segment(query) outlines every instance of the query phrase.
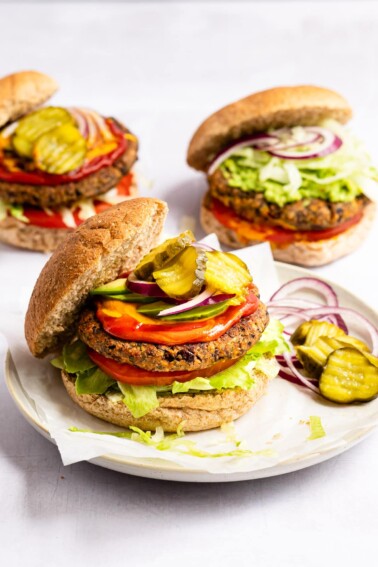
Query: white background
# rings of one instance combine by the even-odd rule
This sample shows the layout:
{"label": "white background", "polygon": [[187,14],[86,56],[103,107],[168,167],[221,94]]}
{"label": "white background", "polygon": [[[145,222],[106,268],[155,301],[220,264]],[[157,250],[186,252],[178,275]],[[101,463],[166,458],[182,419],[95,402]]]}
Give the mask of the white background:
{"label": "white background", "polygon": [[[30,67],[52,74],[62,86],[53,102],[64,105],[84,105],[121,118],[141,138],[140,169],[153,184],[142,192],[169,200],[171,213],[168,230],[177,232],[183,215],[196,215],[205,185],[202,177],[184,164],[187,142],[196,127],[208,114],[224,104],[259,89],[282,84],[314,83],[340,90],[355,108],[354,130],[363,137],[378,164],[378,5],[374,3],[312,2],[188,4],[140,3],[132,4],[0,4],[0,75]],[[300,567],[339,565],[376,565],[378,444],[377,434],[343,455],[316,467],[281,477],[235,484],[187,485],[133,478],[83,463],[64,468],[55,447],[38,435],[20,416],[1,379],[0,416],[0,553],[2,564],[9,566],[113,565],[170,566],[197,564]],[[0,331],[5,332],[21,315],[46,255],[22,252],[0,245]],[[341,283],[376,308],[378,224],[358,252],[316,272]]]}

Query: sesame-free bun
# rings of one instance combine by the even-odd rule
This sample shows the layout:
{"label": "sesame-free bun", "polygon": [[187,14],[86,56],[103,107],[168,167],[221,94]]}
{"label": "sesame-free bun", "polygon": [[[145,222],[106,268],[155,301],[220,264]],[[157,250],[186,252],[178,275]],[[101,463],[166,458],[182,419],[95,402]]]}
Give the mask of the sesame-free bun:
{"label": "sesame-free bun", "polygon": [[[184,431],[200,431],[214,428],[234,420],[245,414],[267,390],[269,377],[260,371],[252,370],[254,384],[251,390],[247,391],[237,388],[224,390],[220,392],[208,392],[192,394],[178,394],[161,396],[159,400],[159,407],[140,418],[134,418],[123,401],[113,402],[105,395],[85,394],[77,395],[74,380],[66,372],[62,370],[62,379],[68,393],[74,402],[87,412],[103,420],[122,427],[136,426],[144,430],[154,430],[160,426],[167,432],[175,432],[181,424]],[[270,358],[271,376],[278,372],[276,358]]]}
{"label": "sesame-free bun", "polygon": [[0,127],[7,123],[15,120],[21,116],[30,112],[48,100],[57,90],[58,86],[54,79],[42,73],[35,71],[23,71],[8,75],[0,79]]}
{"label": "sesame-free bun", "polygon": [[331,118],[343,123],[347,122],[351,118],[352,112],[348,103],[341,95],[328,89],[315,86],[305,85],[301,86],[278,87],[255,93],[226,106],[214,113],[201,124],[194,134],[190,142],[187,155],[187,161],[190,166],[198,170],[206,171],[216,155],[234,141],[255,133],[288,126],[315,125],[324,119]]}
{"label": "sesame-free bun", "polygon": [[[377,206],[371,201],[365,208],[362,218],[359,223],[353,226],[337,236],[328,239],[310,242],[311,241],[298,241],[284,247],[275,247],[271,249],[275,260],[309,267],[322,266],[342,257],[354,251],[360,245],[367,235],[373,223]],[[208,193],[202,204],[200,215],[202,227],[208,233],[215,233],[222,243],[232,248],[238,248],[258,244],[263,240],[246,240],[240,237],[236,231],[221,224],[206,205],[209,199]]]}
{"label": "sesame-free bun", "polygon": [[40,357],[57,350],[75,333],[78,314],[87,297],[90,290],[115,279],[121,272],[133,269],[140,259],[156,244],[162,230],[167,211],[167,205],[160,200],[149,198],[139,198],[126,201],[90,218],[67,236],[45,265],[36,283],[30,300],[25,322],[25,335],[31,353],[35,356]]}

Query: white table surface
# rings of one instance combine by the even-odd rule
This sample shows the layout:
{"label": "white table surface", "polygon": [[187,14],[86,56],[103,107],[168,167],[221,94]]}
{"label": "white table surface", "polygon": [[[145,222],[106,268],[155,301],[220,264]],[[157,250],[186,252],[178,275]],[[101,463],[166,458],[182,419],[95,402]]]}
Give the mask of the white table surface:
{"label": "white table surface", "polygon": [[[280,84],[316,83],[342,91],[355,108],[354,129],[365,140],[378,164],[378,30],[378,5],[374,3],[289,3],[149,4],[100,4],[0,5],[0,75],[31,67],[52,74],[62,86],[53,103],[84,105],[121,118],[141,137],[140,169],[153,184],[142,193],[161,197],[169,201],[171,212],[168,230],[177,232],[183,215],[197,215],[205,181],[184,164],[188,139],[201,120],[217,108],[252,91]],[[34,431],[20,416],[7,391],[1,373],[0,420],[0,564],[9,566],[124,565],[157,566],[197,565],[280,566],[376,565],[378,444],[377,432],[348,452],[321,465],[284,476],[235,484],[191,485],[148,480],[115,473],[83,462],[64,468],[56,448]],[[0,329],[4,334],[23,313],[29,293],[47,256],[19,251],[0,245]],[[315,272],[337,281],[377,308],[377,255],[378,223],[359,252]],[[0,359],[5,349],[0,345]]]}

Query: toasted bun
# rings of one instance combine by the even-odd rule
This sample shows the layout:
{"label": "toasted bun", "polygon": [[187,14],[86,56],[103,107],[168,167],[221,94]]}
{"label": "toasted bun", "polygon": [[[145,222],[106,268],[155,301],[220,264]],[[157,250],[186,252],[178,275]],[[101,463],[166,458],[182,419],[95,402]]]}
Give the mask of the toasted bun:
{"label": "toasted bun", "polygon": [[[311,267],[319,266],[327,264],[352,252],[360,245],[367,235],[372,225],[375,216],[376,208],[375,203],[371,203],[365,207],[363,216],[360,222],[344,232],[337,236],[329,239],[311,242],[305,241],[299,241],[282,248],[273,248],[272,251],[274,258],[279,261]],[[208,233],[215,233],[222,243],[232,248],[238,248],[261,243],[261,241],[253,240],[247,240],[240,238],[237,232],[221,224],[203,202],[201,208],[201,223],[204,230]]]}
{"label": "toasted bun", "polygon": [[[62,371],[62,380],[72,400],[89,413],[103,420],[122,427],[136,426],[144,430],[154,430],[160,426],[167,432],[174,432],[181,424],[184,431],[200,431],[215,428],[238,418],[247,412],[267,390],[269,377],[260,371],[252,371],[255,383],[250,391],[239,389],[229,389],[215,393],[210,392],[198,394],[178,394],[161,397],[159,407],[140,418],[134,418],[123,402],[112,402],[106,395],[77,395],[74,383],[66,372]],[[277,371],[277,363],[273,357],[271,363],[273,369]]]}
{"label": "toasted bun", "polygon": [[54,94],[58,87],[54,79],[42,73],[35,71],[24,71],[8,75],[0,79],[0,127],[10,121],[13,121],[19,117],[31,111],[42,104]]}
{"label": "toasted bun", "polygon": [[[13,217],[8,217],[0,222],[0,241],[15,247],[30,250],[41,252],[53,252],[74,229],[70,228],[45,228],[27,224],[18,220]],[[130,189],[130,195],[134,197],[139,193],[136,185],[132,185]]]}
{"label": "toasted bun", "polygon": [[205,171],[218,153],[224,149],[232,142],[254,133],[287,126],[300,125],[314,125],[327,118],[333,118],[344,124],[350,119],[352,112],[346,100],[340,95],[330,90],[315,86],[304,85],[292,87],[277,87],[250,95],[227,106],[214,113],[201,124],[191,139],[188,150],[187,157],[188,164],[196,169]]}
{"label": "toasted bun", "polygon": [[37,281],[30,300],[25,322],[25,335],[30,351],[34,356],[41,357],[50,352],[54,352],[74,334],[78,314],[91,289],[115,279],[121,271],[131,270],[146,253],[155,245],[162,230],[167,211],[167,207],[165,203],[156,199],[140,198],[126,201],[92,217],[67,236],[46,264]]}

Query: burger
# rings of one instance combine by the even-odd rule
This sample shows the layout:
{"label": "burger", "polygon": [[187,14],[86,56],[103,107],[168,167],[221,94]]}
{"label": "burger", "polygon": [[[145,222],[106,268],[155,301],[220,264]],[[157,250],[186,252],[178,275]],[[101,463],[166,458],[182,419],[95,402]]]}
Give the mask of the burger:
{"label": "burger", "polygon": [[269,322],[266,306],[259,300],[259,294],[246,265],[235,255],[217,251],[197,242],[189,231],[156,246],[167,211],[166,204],[156,199],[140,198],[124,202],[88,219],[64,240],[51,257],[40,274],[31,297],[25,321],[25,335],[31,353],[38,358],[57,352],[52,364],[60,370],[64,385],[72,400],[87,412],[108,422],[124,427],[135,426],[147,431],[160,427],[169,432],[181,427],[185,431],[197,431],[213,428],[242,416],[266,391],[269,380],[278,374],[278,366],[274,355],[283,345],[280,323]]}
{"label": "burger", "polygon": [[135,194],[136,190],[132,167],[137,158],[138,141],[136,137],[116,119],[103,116],[89,109],[46,106],[38,108],[50,98],[57,89],[57,84],[51,77],[35,71],[24,71],[0,78],[0,241],[22,248],[50,252],[75,228],[89,217]]}
{"label": "burger", "polygon": [[201,208],[201,221],[205,232],[215,232],[223,243],[231,247],[238,247],[268,241],[277,260],[308,266],[316,266],[328,263],[354,250],[366,236],[374,218],[375,204],[369,197],[376,194],[377,170],[373,168],[364,147],[344,125],[351,117],[351,108],[342,96],[327,89],[314,86],[277,87],[253,94],[229,105],[214,113],[201,124],[190,141],[187,156],[188,165],[206,173],[209,187]]}

